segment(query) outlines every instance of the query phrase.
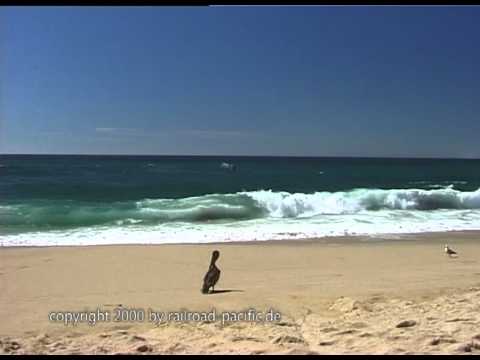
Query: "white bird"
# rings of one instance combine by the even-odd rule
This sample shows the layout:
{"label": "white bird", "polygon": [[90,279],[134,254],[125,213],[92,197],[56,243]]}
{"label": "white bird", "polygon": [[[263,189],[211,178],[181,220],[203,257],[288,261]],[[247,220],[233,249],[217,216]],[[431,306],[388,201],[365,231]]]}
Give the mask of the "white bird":
{"label": "white bird", "polygon": [[236,169],[236,166],[234,164],[230,163],[222,162],[220,166],[221,168],[226,169],[233,171],[237,170]]}
{"label": "white bird", "polygon": [[447,245],[449,244],[445,244],[445,252],[448,256],[457,255],[457,252],[456,252]]}

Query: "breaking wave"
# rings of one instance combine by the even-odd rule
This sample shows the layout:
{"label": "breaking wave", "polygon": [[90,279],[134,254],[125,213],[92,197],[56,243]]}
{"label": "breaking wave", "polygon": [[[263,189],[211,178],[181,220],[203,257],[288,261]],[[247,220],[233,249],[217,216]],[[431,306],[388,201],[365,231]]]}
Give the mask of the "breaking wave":
{"label": "breaking wave", "polygon": [[439,210],[471,210],[480,209],[480,190],[464,192],[448,187],[447,188],[427,190],[421,189],[357,189],[341,192],[292,193],[263,190],[230,194],[212,194],[201,196],[176,199],[146,199],[135,202],[100,203],[96,204],[67,201],[40,200],[0,207],[0,226],[65,227],[76,227],[98,225],[154,225],[172,222],[184,222],[191,223],[233,221],[257,219],[302,219],[330,215],[354,214],[367,211],[396,210],[424,211]]}
{"label": "breaking wave", "polygon": [[325,214],[350,214],[362,211],[393,210],[425,210],[452,209],[480,209],[480,189],[470,192],[463,192],[455,189],[451,186],[443,189],[426,190],[420,189],[392,189],[388,190],[378,189],[357,189],[345,192],[316,192],[312,194],[264,191],[260,191],[242,194],[250,196],[258,203],[260,207],[267,210],[269,215],[275,217],[310,217]]}

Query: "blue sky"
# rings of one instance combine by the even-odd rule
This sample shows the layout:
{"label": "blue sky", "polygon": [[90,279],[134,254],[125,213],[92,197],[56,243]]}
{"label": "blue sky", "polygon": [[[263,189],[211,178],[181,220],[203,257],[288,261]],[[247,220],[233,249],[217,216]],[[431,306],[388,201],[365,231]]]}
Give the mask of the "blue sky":
{"label": "blue sky", "polygon": [[478,138],[480,131],[480,46],[480,7],[413,7],[354,7],[305,7],[43,7],[2,7],[0,11],[0,153],[160,154],[338,156],[480,157]]}

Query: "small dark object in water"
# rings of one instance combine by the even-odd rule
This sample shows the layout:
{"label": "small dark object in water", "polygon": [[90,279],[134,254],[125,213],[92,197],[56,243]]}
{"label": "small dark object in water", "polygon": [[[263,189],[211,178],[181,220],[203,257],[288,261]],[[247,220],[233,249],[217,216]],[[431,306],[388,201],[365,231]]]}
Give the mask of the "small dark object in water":
{"label": "small dark object in water", "polygon": [[212,288],[212,292],[214,292],[214,287],[215,285],[218,281],[220,277],[220,271],[215,264],[219,257],[219,251],[215,250],[212,254],[211,262],[209,268],[209,269],[206,274],[203,281],[202,293],[205,294],[209,293],[210,288]]}

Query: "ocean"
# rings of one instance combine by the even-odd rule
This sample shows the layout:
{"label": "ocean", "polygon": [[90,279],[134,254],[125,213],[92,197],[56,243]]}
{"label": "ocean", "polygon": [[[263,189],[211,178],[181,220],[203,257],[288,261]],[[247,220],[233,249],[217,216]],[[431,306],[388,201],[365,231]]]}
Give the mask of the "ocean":
{"label": "ocean", "polygon": [[313,238],[327,236],[394,234],[462,230],[480,230],[480,160],[440,159],[251,157],[213,156],[92,156],[50,155],[0,155],[0,246],[47,246],[70,245],[192,243],[252,241]]}

